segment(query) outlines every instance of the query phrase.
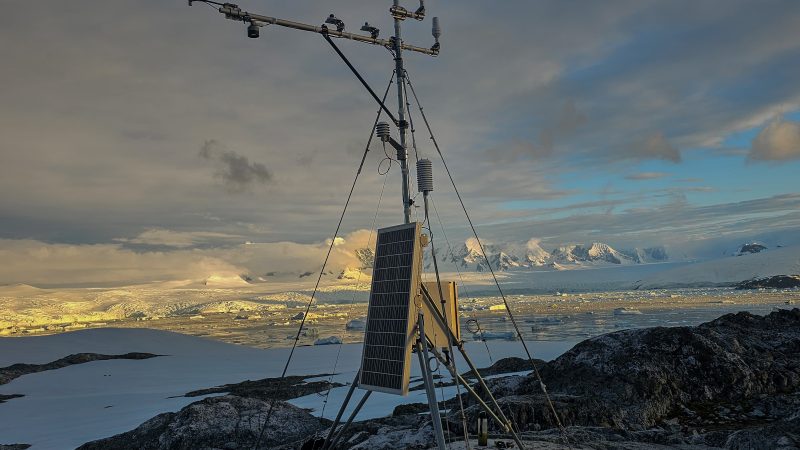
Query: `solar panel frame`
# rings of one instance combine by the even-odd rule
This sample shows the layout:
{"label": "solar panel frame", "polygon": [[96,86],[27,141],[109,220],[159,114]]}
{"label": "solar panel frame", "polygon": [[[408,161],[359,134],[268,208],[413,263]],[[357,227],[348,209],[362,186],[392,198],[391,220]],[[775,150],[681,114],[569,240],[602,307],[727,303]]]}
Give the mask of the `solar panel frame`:
{"label": "solar panel frame", "polygon": [[435,319],[435,315],[444,316],[447,322],[447,326],[453,334],[455,339],[454,346],[461,338],[461,333],[459,321],[458,298],[458,291],[456,283],[452,281],[441,281],[442,289],[445,299],[444,311],[442,308],[438,284],[436,281],[427,281],[422,283],[429,293],[436,312],[431,309],[427,302],[422,302],[421,307],[423,313],[425,317],[425,331],[426,335],[435,347],[448,347],[448,332],[446,328],[441,325],[439,321]]}
{"label": "solar panel frame", "polygon": [[373,270],[359,380],[359,387],[368,390],[400,395],[407,395],[409,387],[411,348],[415,338],[416,316],[415,302],[420,292],[420,271],[422,260],[422,250],[420,241],[421,223],[412,223],[378,229]]}

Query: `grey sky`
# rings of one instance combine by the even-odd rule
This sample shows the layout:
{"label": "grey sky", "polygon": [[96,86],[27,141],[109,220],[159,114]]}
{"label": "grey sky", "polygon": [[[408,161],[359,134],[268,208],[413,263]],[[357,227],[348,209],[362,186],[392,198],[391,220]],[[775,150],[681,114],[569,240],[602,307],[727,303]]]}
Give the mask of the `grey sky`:
{"label": "grey sky", "polygon": [[[429,14],[442,16],[442,56],[407,55],[408,70],[475,218],[489,239],[541,238],[547,246],[588,237],[603,241],[654,244],[678,234],[655,233],[659,221],[684,219],[680,235],[701,239],[723,231],[796,227],[798,182],[788,174],[799,168],[798,109],[800,96],[800,3],[793,1],[477,1],[428,1]],[[273,27],[263,28],[261,40],[246,39],[243,25],[226,20],[202,3],[188,8],[185,1],[25,2],[0,15],[0,160],[0,239],[71,244],[148,245],[172,249],[165,237],[176,238],[180,248],[227,248],[245,241],[319,243],[331,234],[374,119],[376,106],[319,36]],[[389,33],[388,2],[296,0],[240,3],[244,9],[319,24],[333,11],[354,31],[365,20]],[[384,179],[376,173],[384,151],[374,144],[343,231],[368,229]],[[341,42],[341,47],[377,91],[383,91],[390,76],[391,57],[384,49]],[[437,162],[435,194],[440,213],[457,238],[465,235],[464,222]],[[387,180],[379,226],[401,221],[397,167]],[[430,23],[408,22],[405,35],[409,42],[430,46]],[[417,113],[419,152],[435,156]],[[733,181],[710,172],[736,173]]]}

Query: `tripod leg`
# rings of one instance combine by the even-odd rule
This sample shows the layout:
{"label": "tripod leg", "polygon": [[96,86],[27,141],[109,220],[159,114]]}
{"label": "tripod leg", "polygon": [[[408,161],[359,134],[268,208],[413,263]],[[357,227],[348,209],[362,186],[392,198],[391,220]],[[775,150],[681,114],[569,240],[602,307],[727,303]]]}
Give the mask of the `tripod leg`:
{"label": "tripod leg", "polygon": [[354,419],[366,401],[369,397],[373,391],[366,391],[365,395],[361,399],[349,417],[346,423],[342,426],[341,430],[337,433],[333,440],[330,444],[328,448],[334,450],[339,440],[343,435],[346,430],[351,424]]}
{"label": "tripod leg", "polygon": [[416,346],[426,391],[428,400],[431,418],[437,441],[438,448],[441,450],[446,450],[446,443],[445,443],[438,403],[436,396],[432,377],[427,364],[428,358],[427,346],[423,347],[423,345],[418,341]]}
{"label": "tripod leg", "polygon": [[342,405],[340,408],[338,413],[324,442],[322,450],[326,450],[328,447],[336,429],[340,422],[342,416],[348,405],[354,391],[357,386],[360,375],[360,369],[356,374],[356,375],[350,387]]}

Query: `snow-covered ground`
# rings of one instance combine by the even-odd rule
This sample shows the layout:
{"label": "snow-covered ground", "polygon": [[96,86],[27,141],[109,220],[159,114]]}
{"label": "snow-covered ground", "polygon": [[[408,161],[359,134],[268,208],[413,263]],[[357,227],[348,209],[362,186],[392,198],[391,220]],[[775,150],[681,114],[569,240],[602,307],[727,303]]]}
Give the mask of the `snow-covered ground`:
{"label": "snow-covered ground", "polygon": [[[0,333],[19,337],[0,338],[0,368],[15,363],[46,363],[77,352],[105,353],[150,352],[167,356],[144,360],[99,361],[23,376],[0,387],[0,394],[24,394],[0,405],[0,443],[31,443],[36,448],[67,448],[132,429],[158,413],[177,410],[198,399],[181,396],[191,390],[279,375],[288,354],[288,348],[260,349],[221,341],[285,348],[300,322],[292,318],[305,309],[310,293],[308,279],[249,284],[239,280],[206,284],[174,282],[100,289],[72,288],[41,289],[24,285],[0,286]],[[585,337],[623,328],[662,325],[692,325],[738,309],[760,313],[800,302],[800,291],[734,291],[729,288],[675,289],[680,286],[729,284],[759,276],[800,273],[800,245],[700,262],[654,263],[552,271],[508,271],[497,274],[536,357],[551,360]],[[350,384],[359,365],[361,329],[348,329],[346,323],[365,316],[368,276],[359,282],[326,278],[307,319],[303,343],[338,335],[346,344],[299,347],[288,373],[306,375],[336,372],[333,381]],[[478,318],[484,330],[500,336],[511,330],[489,273],[444,273],[443,278],[460,281],[463,338],[471,340],[467,319]],[[426,401],[423,389],[402,397],[374,393],[358,418],[389,415],[397,404]],[[523,355],[520,342],[489,341],[492,359]],[[480,368],[491,364],[483,342],[467,342],[467,350]],[[315,393],[292,401],[321,415],[325,398]],[[334,417],[348,387],[333,389],[323,416]],[[67,332],[83,326],[139,327],[134,328],[96,328]],[[412,386],[419,383],[415,359],[412,368]],[[444,397],[452,397],[454,388],[444,388]],[[466,365],[458,358],[459,370],[466,371]],[[183,334],[148,328],[169,329]]]}
{"label": "snow-covered ground", "polygon": [[[0,286],[0,335],[12,335],[61,332],[91,326],[130,326],[130,322],[167,321],[189,317],[199,319],[211,314],[232,314],[243,322],[237,327],[242,328],[248,323],[265,323],[272,327],[282,326],[291,316],[286,312],[303,307],[309,299],[313,285],[311,278],[274,280],[253,285],[237,277],[231,280],[211,277],[204,284],[186,280],[107,288],[55,288],[43,289],[26,285]],[[523,295],[546,295],[562,292],[580,293],[621,291],[639,289],[729,285],[756,277],[800,273],[800,246],[767,249],[759,253],[720,257],[715,259],[695,262],[667,262],[632,264],[609,264],[587,267],[577,265],[567,270],[546,270],[534,269],[501,271],[497,274],[506,294]],[[355,280],[338,279],[332,274],[327,275],[315,297],[317,308],[311,311],[322,321],[349,314],[344,307],[325,309],[329,305],[365,305],[369,288],[369,273],[364,273]],[[471,297],[496,296],[497,291],[490,273],[462,271],[442,274],[442,279],[458,281],[463,304]],[[359,311],[352,311],[355,315],[347,319],[359,319]],[[426,272],[425,280],[432,280],[434,276]],[[275,334],[271,340],[286,338]]]}
{"label": "snow-covered ground", "polygon": [[[52,335],[0,339],[0,367],[20,362],[45,363],[76,352],[117,354],[135,351],[167,355],[145,360],[119,360],[99,361],[23,376],[0,387],[0,394],[25,394],[0,405],[0,444],[17,443],[33,444],[33,449],[55,449],[72,448],[85,442],[130,430],[158,413],[177,410],[199,398],[179,397],[192,390],[251,379],[280,376],[289,348],[257,349],[164,331],[145,329],[108,329],[101,328]],[[298,347],[288,373],[307,375],[333,372],[339,345]],[[389,415],[397,404],[426,401],[423,390],[412,392],[407,398],[374,393],[360,415],[361,419]],[[341,351],[333,380],[344,384],[351,382],[359,365],[361,344],[344,344]],[[576,342],[530,342],[530,347],[537,358],[552,359],[570,348]],[[520,342],[488,342],[493,358],[523,355]],[[481,342],[467,343],[467,351],[478,367],[489,366],[489,355]],[[315,414],[321,414],[324,397],[315,394],[293,400],[296,405],[313,409]],[[332,391],[324,417],[334,416],[348,388],[340,387]],[[412,366],[412,377],[419,377],[416,361]],[[466,365],[459,359],[459,371],[466,371]],[[450,397],[452,388],[444,390]]]}
{"label": "snow-covered ground", "polygon": [[754,278],[775,275],[787,275],[800,274],[800,246],[793,246],[773,249],[765,252],[732,256],[706,261],[698,262],[655,273],[643,279],[639,284],[644,289],[683,286],[705,286],[735,283]]}

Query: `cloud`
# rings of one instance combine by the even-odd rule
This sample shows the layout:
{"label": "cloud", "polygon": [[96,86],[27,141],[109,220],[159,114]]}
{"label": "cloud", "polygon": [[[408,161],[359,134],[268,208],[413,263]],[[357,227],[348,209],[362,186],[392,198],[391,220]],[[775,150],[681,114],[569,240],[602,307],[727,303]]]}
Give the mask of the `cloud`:
{"label": "cloud", "polygon": [[240,236],[223,233],[202,231],[177,231],[160,228],[152,228],[144,231],[134,238],[115,238],[114,241],[122,243],[129,247],[146,247],[144,248],[161,247],[187,248],[197,246],[201,244],[214,244],[219,245],[234,241],[240,243],[244,239]]}
{"label": "cloud", "polygon": [[570,100],[565,103],[554,125],[544,128],[539,136],[541,146],[552,151],[557,140],[571,136],[580,127],[586,123],[587,119],[584,113],[578,110],[573,100]]}
{"label": "cloud", "polygon": [[753,140],[748,159],[756,161],[782,161],[800,158],[800,122],[785,121],[782,117],[777,117],[766,125]]}
{"label": "cloud", "polygon": [[254,162],[250,163],[248,158],[230,150],[226,150],[224,146],[215,140],[206,140],[199,153],[200,157],[214,162],[217,168],[214,176],[220,179],[227,190],[232,193],[240,193],[245,191],[256,183],[265,184],[273,179],[273,175],[264,164]]}
{"label": "cloud", "polygon": [[529,157],[538,160],[553,156],[557,143],[572,136],[578,129],[586,123],[587,117],[576,106],[574,100],[568,100],[564,104],[559,113],[554,119],[546,120],[550,123],[544,126],[539,133],[535,143],[530,141],[519,139],[508,141],[498,146],[494,146],[487,150],[487,154],[494,158],[499,158],[499,162],[512,162],[523,156]]}
{"label": "cloud", "polygon": [[625,179],[630,180],[638,181],[645,180],[650,180],[659,179],[664,177],[669,174],[662,172],[641,172],[639,173],[630,174],[625,176]]}
{"label": "cloud", "polygon": [[554,246],[564,242],[598,240],[623,246],[674,244],[717,237],[744,236],[784,229],[800,229],[800,193],[784,194],[763,198],[706,205],[694,205],[688,202],[685,194],[680,191],[672,190],[663,192],[656,197],[646,197],[642,199],[641,206],[629,207],[619,213],[607,214],[601,211],[570,215],[565,217],[559,215],[532,220],[525,220],[514,223],[499,224],[482,229],[488,237],[501,236],[505,239],[525,240],[535,233],[548,246]]}
{"label": "cloud", "polygon": [[86,244],[80,245],[54,244],[31,240],[0,240],[0,259],[17,262],[0,266],[0,283],[23,283],[41,286],[94,286],[136,284],[156,281],[189,280],[201,281],[213,275],[235,276],[247,271],[210,253],[194,250],[138,252],[116,244]]}
{"label": "cloud", "polygon": [[[143,230],[160,229],[242,235],[242,240],[319,242],[336,221],[376,113],[374,102],[318,36],[279,29],[264,30],[270,41],[245,39],[241,24],[230,24],[209,8],[187,8],[185,3],[165,2],[158,11],[129,2],[94,1],[80,12],[65,2],[27,2],[0,17],[0,41],[20,44],[0,46],[0,85],[17,87],[0,91],[0,191],[13,194],[0,196],[0,237],[79,243],[111,242],[122,235],[134,240]],[[464,0],[455,8],[440,2],[439,11],[448,17],[440,59],[409,53],[406,64],[453,174],[477,223],[503,220],[503,203],[509,200],[535,201],[542,206],[561,206],[584,182],[602,185],[608,173],[629,174],[631,161],[650,159],[676,161],[703,146],[717,145],[733,131],[762,126],[778,111],[790,111],[800,105],[800,85],[791,74],[800,73],[800,41],[794,38],[800,13],[800,2],[729,0],[721,11],[717,2],[636,1],[586,2],[580,9],[560,0],[514,1],[505,9],[480,0]],[[357,229],[371,222],[384,178],[374,172],[383,152],[373,144],[342,229]],[[393,61],[384,50],[343,41],[343,50],[378,92],[388,81]],[[391,29],[391,19],[379,2],[340,0],[334,12],[349,24],[368,19],[383,30]],[[313,23],[331,13],[327,2],[275,2],[266,13]],[[443,219],[461,218],[457,199],[443,198],[448,182],[438,167],[436,196]],[[220,144],[210,159],[187,151],[199,138],[210,135],[236,152],[224,161]],[[381,219],[396,221],[397,168],[389,174]],[[514,162],[487,169],[485,148],[503,147],[507,142]],[[431,40],[425,24],[408,24],[403,35],[409,42],[426,46]],[[419,115],[415,115],[419,151],[435,156]],[[780,187],[767,187],[753,195],[772,195]],[[476,16],[487,33],[474,33]],[[640,205],[616,205],[616,212]],[[164,236],[166,243],[189,243]],[[265,183],[257,173],[273,175]],[[250,195],[229,195],[242,189]]]}
{"label": "cloud", "polygon": [[628,151],[628,156],[638,159],[659,159],[679,163],[681,160],[681,154],[665,137],[660,131],[632,144]]}
{"label": "cloud", "polygon": [[[16,263],[0,265],[0,284],[21,283],[43,286],[106,286],[180,280],[202,281],[213,275],[222,276],[234,276],[249,274],[255,277],[271,272],[292,278],[309,271],[318,273],[331,240],[309,243],[289,242],[249,243],[232,246],[201,248],[189,248],[199,237],[207,234],[171,232],[167,230],[148,230],[136,238],[126,239],[124,244],[55,244],[32,240],[0,240],[0,259]],[[374,246],[375,234],[367,230],[358,230],[337,238],[325,272],[337,273],[346,267],[358,268],[362,265],[355,252],[359,248]],[[147,250],[127,248],[130,243],[140,243],[152,246],[157,243],[166,247],[158,250]]]}

